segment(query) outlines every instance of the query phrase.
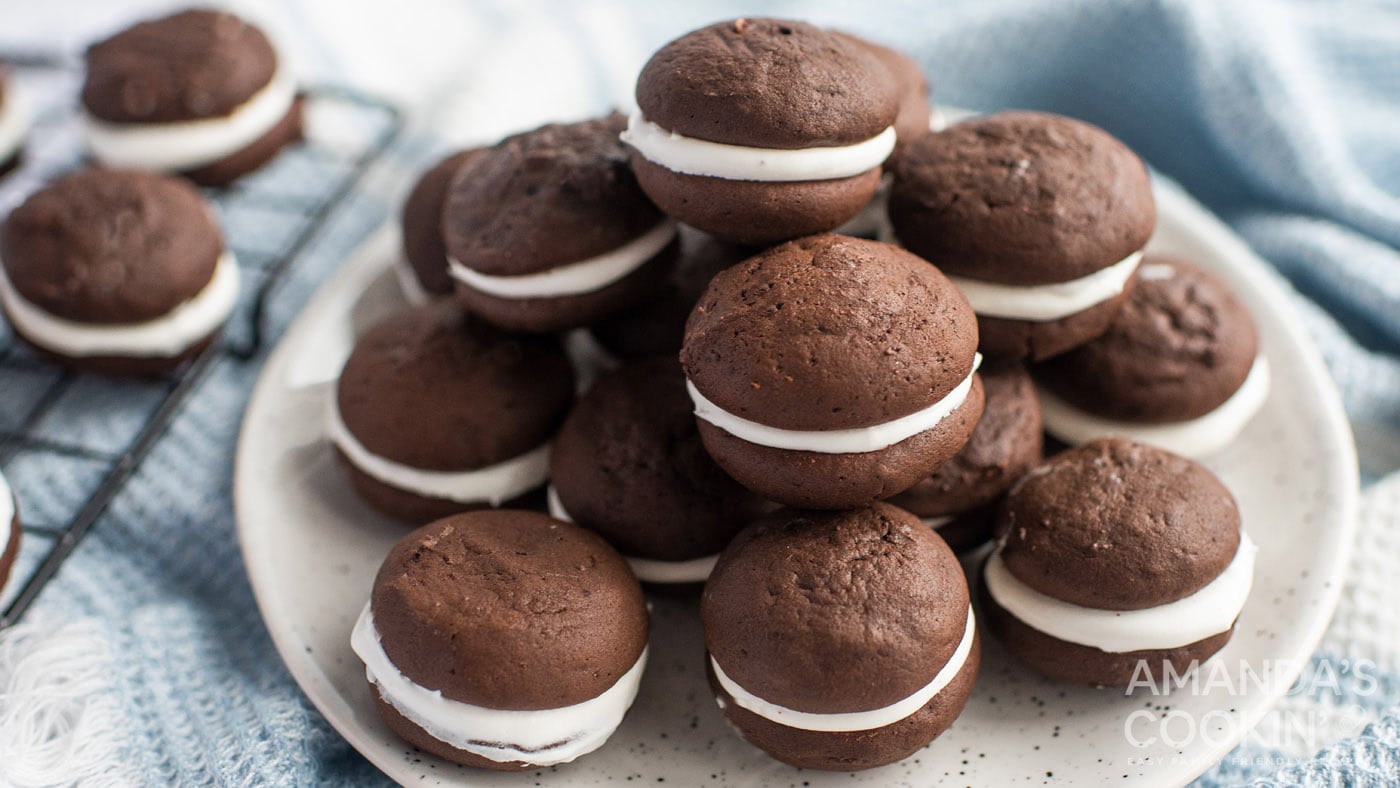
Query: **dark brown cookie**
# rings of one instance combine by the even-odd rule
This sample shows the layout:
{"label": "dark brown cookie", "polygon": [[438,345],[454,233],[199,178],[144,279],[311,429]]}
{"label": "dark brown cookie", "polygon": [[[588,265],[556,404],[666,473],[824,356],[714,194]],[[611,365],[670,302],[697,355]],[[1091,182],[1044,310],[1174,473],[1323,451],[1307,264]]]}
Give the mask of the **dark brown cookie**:
{"label": "dark brown cookie", "polygon": [[[801,712],[827,714],[871,711],[895,704],[927,687],[960,648],[968,626],[968,589],[960,567],[945,543],[911,514],[883,503],[864,509],[826,513],[779,510],[744,530],[723,554],[706,587],[700,608],[709,655],[735,684],[764,701]],[[978,668],[975,645],[954,679],[918,711],[897,721],[858,731],[822,732],[793,728],[742,710],[711,674],[727,716],[747,739],[778,759],[801,767],[849,770],[868,768],[902,759],[940,734],[961,711]]]}
{"label": "dark brown cookie", "polygon": [[741,146],[786,149],[847,145],[870,139],[894,123],[899,108],[899,93],[884,66],[873,54],[847,37],[800,22],[760,18],[725,21],[695,30],[661,47],[641,70],[636,89],[637,104],[646,119],[670,131],[698,139]]}
{"label": "dark brown cookie", "polygon": [[999,605],[982,584],[978,591],[981,620],[988,631],[1012,653],[1041,673],[1058,680],[1080,685],[1114,687],[1144,686],[1147,681],[1154,687],[1166,686],[1170,676],[1183,676],[1223,647],[1233,634],[1234,628],[1181,647],[1123,652],[1106,652],[1090,646],[1064,641],[1027,625]]}
{"label": "dark brown cookie", "polygon": [[[622,558],[599,537],[579,527],[532,512],[494,510],[462,514],[432,523],[409,534],[389,553],[376,578],[371,601],[373,620],[385,655],[406,678],[421,687],[441,692],[444,699],[495,709],[534,710],[559,708],[585,702],[606,692],[637,663],[647,643],[647,613],[641,589]],[[408,736],[413,743],[445,758],[479,767],[514,770],[529,766],[521,761],[500,763],[466,753],[430,736]],[[396,713],[385,718],[396,731],[416,727]]]}
{"label": "dark brown cookie", "polygon": [[422,175],[406,199],[401,214],[403,254],[423,290],[434,296],[453,292],[453,281],[448,272],[445,245],[442,235],[442,215],[447,193],[452,178],[458,169],[481,153],[484,149],[474,148],[452,154],[439,161]]}
{"label": "dark brown cookie", "polygon": [[738,531],[769,508],[765,501],[741,487],[714,464],[701,444],[680,367],[673,356],[633,364],[602,377],[572,411],[555,439],[551,460],[551,483],[570,519],[602,535],[626,557],[678,562],[718,554]]}
{"label": "dark brown cookie", "polygon": [[870,51],[886,68],[895,82],[899,97],[899,108],[894,124],[897,136],[896,151],[891,155],[892,159],[908,145],[919,138],[930,133],[930,123],[932,108],[929,99],[929,88],[927,79],[918,63],[908,56],[898,51],[852,34],[839,31],[833,31]]}
{"label": "dark brown cookie", "polygon": [[1136,287],[1105,334],[1035,368],[1037,380],[1065,401],[1089,413],[1116,420],[1149,423],[1183,422],[1212,412],[1240,389],[1258,354],[1258,335],[1250,314],[1223,280],[1193,263],[1180,259],[1148,256],[1141,266]]}
{"label": "dark brown cookie", "polygon": [[1193,461],[1124,438],[1106,438],[1063,452],[1026,475],[1009,492],[998,523],[1002,557],[1010,575],[1038,592],[1079,606],[1110,610],[1133,610],[1162,605],[1186,597],[1213,581],[1233,561],[1240,544],[1240,515],[1232,495],[1211,472]]}
{"label": "dark brown cookie", "polygon": [[1021,365],[1014,363],[988,363],[979,371],[985,390],[985,407],[974,431],[962,450],[930,476],[889,501],[923,518],[953,518],[936,529],[955,550],[961,552],[987,541],[992,535],[994,509],[1005,491],[1028,470],[1042,461],[1042,426],[1039,404],[1030,377]]}
{"label": "dark brown cookie", "polygon": [[509,137],[475,157],[452,177],[444,207],[441,229],[448,254],[480,273],[507,276],[537,273],[612,251],[652,229],[665,218],[637,187],[618,136],[625,126],[625,118],[617,112],[603,118],[578,123],[550,125]]}
{"label": "dark brown cookie", "polygon": [[641,359],[664,354],[674,355],[681,347],[687,318],[715,274],[758,252],[756,248],[730,244],[682,224],[679,229],[680,238],[679,255],[664,285],[650,297],[592,325],[589,330],[601,346],[616,357],[623,359]]}
{"label": "dark brown cookie", "polygon": [[[495,277],[514,277],[550,271],[616,250],[657,229],[666,219],[639,188],[618,135],[626,121],[616,112],[608,117],[578,123],[547,126],[508,138],[457,168],[448,189],[442,217],[442,234],[448,256],[477,273]],[[507,329],[541,332],[581,326],[632,304],[659,287],[675,257],[677,244],[671,243],[624,277],[596,289],[558,296],[510,298],[492,295],[458,281],[458,291],[466,307]]]}
{"label": "dark brown cookie", "polygon": [[278,66],[278,55],[262,31],[229,13],[209,10],[192,10],[138,24],[90,46],[86,52],[87,74],[81,97],[85,109],[96,118],[115,123],[169,123],[227,116],[271,81]]}
{"label": "dark brown cookie", "polygon": [[[717,275],[689,318],[681,359],[688,378],[702,396],[728,414],[775,429],[811,432],[865,428],[899,419],[942,402],[971,375],[976,342],[975,324],[967,302],[937,270],[924,261],[891,245],[834,235],[808,237],[769,250]],[[843,508],[894,495],[928,474],[962,448],[982,409],[981,385],[976,383],[959,407],[935,426],[880,450],[836,454],[775,448],[743,440],[702,420],[700,432],[716,461],[744,485],[771,499],[799,507]]]}
{"label": "dark brown cookie", "polygon": [[0,254],[12,286],[25,299],[52,316],[89,324],[139,323],[161,317],[200,292],[209,283],[223,248],[222,237],[201,194],[183,180],[146,172],[93,167],[65,175],[33,195],[11,212],[0,231]]}
{"label": "dark brown cookie", "polygon": [[[411,468],[432,471],[463,472],[499,464],[533,451],[552,438],[573,399],[573,372],[556,339],[506,335],[460,309],[451,299],[404,310],[380,322],[361,337],[340,375],[336,401],[340,419],[355,441],[374,456]],[[468,509],[467,503],[424,494],[369,475],[346,458],[358,491],[377,509],[406,521],[418,522],[438,512]]]}
{"label": "dark brown cookie", "polygon": [[942,267],[947,273],[984,281],[1016,285],[1042,285],[1078,279],[1110,265],[1143,248],[1155,225],[1155,209],[1146,168],[1131,150],[1103,130],[1078,120],[1040,113],[1012,112],[971,119],[915,141],[896,166],[889,214],[898,238],[907,248]]}
{"label": "dark brown cookie", "polygon": [[687,376],[707,399],[731,413],[766,425],[793,430],[830,430],[860,427],[890,421],[934,404],[960,384],[972,370],[977,338],[970,306],[947,279],[925,261],[888,244],[836,235],[820,235],[797,240],[766,251],[716,275],[689,318],[681,357]]}
{"label": "dark brown cookie", "polygon": [[1107,300],[1058,320],[1038,321],[1007,319],[978,315],[980,342],[979,349],[989,357],[1036,362],[1054,357],[1104,333],[1127,301],[1136,283],[1136,277],[1129,279],[1121,293]]}
{"label": "dark brown cookie", "polygon": [[736,244],[760,246],[834,229],[858,214],[871,200],[879,186],[881,171],[878,167],[848,178],[824,180],[778,182],[735,180],[677,173],[649,161],[634,151],[630,160],[638,180],[645,191],[667,214],[716,236]]}

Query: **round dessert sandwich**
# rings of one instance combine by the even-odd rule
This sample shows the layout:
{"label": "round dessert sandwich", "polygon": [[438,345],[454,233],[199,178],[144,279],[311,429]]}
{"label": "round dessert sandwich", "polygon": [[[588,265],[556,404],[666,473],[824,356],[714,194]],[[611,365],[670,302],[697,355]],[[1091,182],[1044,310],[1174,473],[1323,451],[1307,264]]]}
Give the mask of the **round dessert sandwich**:
{"label": "round dessert sandwich", "polygon": [[984,365],[979,372],[985,391],[985,408],[970,439],[960,452],[931,475],[889,501],[919,516],[959,553],[973,549],[992,538],[997,507],[1007,489],[1025,473],[1042,461],[1043,439],[1041,415],[1034,386],[1027,371],[1017,362],[995,362]]}
{"label": "round dessert sandwich", "polygon": [[998,521],[998,545],[985,564],[980,593],[985,622],[1012,654],[1051,678],[1078,684],[1121,687],[1189,672],[1227,644],[1251,588],[1256,548],[1241,530],[1241,518],[1233,497],[1214,475],[1195,462],[1125,438],[1106,438],[1063,452],[1024,476],[1009,492]]}
{"label": "round dessert sandwich", "polygon": [[680,368],[674,357],[662,357],[630,365],[601,378],[573,409],[556,438],[551,462],[549,500],[550,514],[596,531],[623,554],[640,580],[660,584],[701,583],[707,578],[719,554],[741,528],[772,507],[764,500],[740,486],[716,466],[701,444]]}
{"label": "round dessert sandwich", "polygon": [[447,156],[423,173],[406,199],[401,213],[402,247],[403,256],[395,267],[395,273],[405,297],[413,304],[421,304],[434,297],[450,294],[454,288],[448,265],[445,244],[442,237],[442,213],[451,178],[460,168],[484,150],[476,147]]}
{"label": "round dessert sandwich", "polygon": [[1269,365],[1259,349],[1258,335],[1249,312],[1220,278],[1185,260],[1150,256],[1142,263],[1137,283],[1126,304],[1104,335],[1038,366],[1034,372],[1040,385],[1046,429],[1070,445],[1112,434],[1124,435],[1191,458],[1205,457],[1228,447],[1262,406],[1269,392]]}
{"label": "round dessert sandwich", "polygon": [[663,46],[642,69],[635,92],[639,111],[631,117],[624,139],[633,148],[632,165],[643,188],[669,215],[718,237],[744,244],[767,244],[835,228],[857,214],[871,199],[880,183],[881,165],[895,148],[899,90],[889,71],[870,50],[847,37],[803,23],[771,19],[738,19],[695,30]]}
{"label": "round dessert sandwich", "polygon": [[17,335],[56,360],[76,368],[115,375],[150,376],[165,373],[198,354],[214,340],[237,302],[239,271],[204,200],[195,188],[180,179],[134,170],[91,168],[65,175],[34,194],[10,214],[0,231],[0,303]]}
{"label": "round dessert sandwich", "polygon": [[18,555],[21,536],[21,527],[17,501],[4,475],[0,472],[0,589],[4,588]]}
{"label": "round dessert sandwich", "polygon": [[803,768],[851,771],[884,765],[908,757],[947,729],[961,712],[971,692],[980,664],[980,643],[963,570],[945,542],[907,511],[879,502],[872,507],[838,512],[775,511],[743,531],[722,554],[702,596],[701,611],[711,684],[726,718],[746,740],[783,762]]}
{"label": "round dessert sandwich", "polygon": [[839,509],[862,505],[903,492],[957,454],[967,441],[983,409],[983,388],[976,373],[977,322],[966,300],[933,265],[889,244],[828,234],[800,239],[768,250],[717,275],[689,318],[681,357],[704,446],[720,466],[743,485],[772,501],[803,508]]}
{"label": "round dessert sandwich", "polygon": [[302,137],[302,107],[290,69],[261,30],[230,14],[211,10],[191,10],[133,26],[89,48],[86,55],[87,73],[81,96],[88,148],[96,160],[110,165],[180,173],[203,185],[222,186],[268,162],[281,148]]}
{"label": "round dessert sandwich", "polygon": [[989,355],[1040,360],[1062,353],[1103,333],[1126,299],[1145,244],[1155,227],[1155,210],[1148,173],[1134,153],[1106,132],[1078,120],[1046,114],[1019,112],[974,118],[912,142],[897,161],[888,214],[899,243],[944,268],[978,313],[982,351]]}
{"label": "round dessert sandwich", "polygon": [[4,63],[0,61],[0,175],[6,174],[16,168],[20,160],[25,137],[29,129],[31,120],[29,104],[24,94],[15,85]]}
{"label": "round dessert sandwich", "polygon": [[681,224],[679,256],[665,284],[647,300],[593,324],[587,330],[587,341],[596,346],[595,353],[615,366],[619,360],[637,360],[659,355],[674,355],[682,345],[686,319],[713,277],[721,271],[738,263],[760,250],[728,243]]}
{"label": "round dessert sandwich", "polygon": [[677,254],[677,224],[663,215],[644,195],[627,165],[626,153],[617,137],[626,120],[616,112],[608,117],[566,125],[551,125],[508,138],[459,166],[448,188],[441,224],[451,276],[456,280],[458,296],[468,308],[509,331],[548,332],[582,326],[644,299],[658,290]]}
{"label": "round dessert sandwich", "polygon": [[573,399],[573,374],[566,356],[553,338],[506,335],[463,310],[448,298],[399,312],[378,323],[360,338],[343,369],[328,414],[327,431],[356,491],[371,507],[398,519],[418,525],[459,511],[513,502],[544,484],[548,474],[550,443]]}
{"label": "round dessert sandwich", "polygon": [[648,621],[645,599],[625,561],[597,535],[534,511],[494,510],[462,513],[414,530],[393,548],[377,574],[369,602],[352,631],[351,647],[364,663],[378,713],[393,732],[417,748],[461,765],[514,772],[568,762],[601,748],[620,723],[636,696],[646,662]]}

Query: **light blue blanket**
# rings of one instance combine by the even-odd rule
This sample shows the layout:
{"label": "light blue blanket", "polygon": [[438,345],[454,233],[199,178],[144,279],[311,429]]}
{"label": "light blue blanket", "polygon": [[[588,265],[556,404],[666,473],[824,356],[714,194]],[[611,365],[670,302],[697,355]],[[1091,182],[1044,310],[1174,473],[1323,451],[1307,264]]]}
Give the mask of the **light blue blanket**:
{"label": "light blue blanket", "polygon": [[[1400,543],[1400,408],[1400,5],[1382,2],[1166,0],[968,0],[844,3],[509,2],[502,0],[455,9],[495,37],[548,41],[552,59],[567,58],[573,103],[601,110],[616,99],[636,58],[671,36],[723,16],[763,12],[840,25],[910,51],[930,74],[936,102],[981,109],[1040,108],[1085,118],[1107,128],[1216,211],[1302,292],[1297,311],[1322,349],[1356,427],[1367,480],[1357,575],[1318,659],[1367,659],[1375,665],[1380,692],[1307,685],[1287,701],[1297,707],[1352,711],[1355,715],[1320,754],[1254,740],[1202,777],[1203,784],[1270,783],[1394,784],[1400,780],[1400,601],[1393,589]],[[222,363],[35,608],[26,626],[0,639],[0,727],[24,714],[15,704],[39,691],[62,715],[45,723],[72,731],[73,751],[0,754],[0,783],[36,784],[55,779],[116,783],[357,784],[384,780],[311,709],[279,661],[254,605],[236,546],[230,494],[233,446],[257,364]],[[380,190],[354,195],[273,305],[274,320],[284,326],[313,288],[395,206]],[[363,63],[324,22],[351,5],[309,2],[248,4],[273,15],[316,73],[335,75],[364,73]],[[549,90],[550,76],[467,57],[472,66],[451,76],[465,86],[521,80],[509,93]],[[412,173],[444,145],[425,131],[406,141],[396,153],[401,173]],[[54,499],[62,498],[66,469],[27,469]],[[31,687],[56,671],[75,677],[68,687]],[[383,46],[412,48],[414,42],[390,37]],[[402,13],[434,4],[409,2]]]}

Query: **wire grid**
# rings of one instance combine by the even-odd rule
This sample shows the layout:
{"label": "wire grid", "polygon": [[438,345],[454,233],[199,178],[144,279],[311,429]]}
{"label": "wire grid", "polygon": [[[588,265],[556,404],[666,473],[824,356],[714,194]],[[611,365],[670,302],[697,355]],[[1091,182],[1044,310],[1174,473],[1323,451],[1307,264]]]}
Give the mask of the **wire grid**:
{"label": "wire grid", "polygon": [[[305,90],[308,139],[285,150],[271,163],[227,188],[205,191],[241,269],[241,298],[220,342],[174,373],[152,380],[119,380],[69,371],[42,358],[15,338],[7,323],[0,319],[0,465],[18,499],[23,528],[21,551],[0,601],[0,628],[17,623],[166,430],[186,400],[218,358],[251,359],[262,349],[264,310],[272,288],[295,263],[327,219],[395,140],[404,125],[399,111],[381,100],[343,88],[315,87]],[[76,107],[82,73],[80,64],[27,53],[0,57],[11,64],[10,76],[34,109],[21,167],[0,180],[0,217],[51,179],[80,165],[83,155]]]}

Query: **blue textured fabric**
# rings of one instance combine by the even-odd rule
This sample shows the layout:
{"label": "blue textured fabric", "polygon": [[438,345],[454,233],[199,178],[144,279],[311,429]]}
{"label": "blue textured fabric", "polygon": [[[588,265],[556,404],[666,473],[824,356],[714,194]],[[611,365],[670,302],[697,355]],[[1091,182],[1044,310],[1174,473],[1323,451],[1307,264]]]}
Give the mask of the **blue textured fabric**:
{"label": "blue textured fabric", "polygon": [[[1364,471],[1374,480],[1400,469],[1400,86],[1400,4],[1381,2],[1162,0],[957,0],[874,3],[802,2],[654,2],[509,3],[503,0],[470,7],[491,30],[539,24],[572,42],[578,70],[598,110],[617,100],[627,78],[616,54],[630,47],[642,53],[684,30],[727,15],[766,13],[841,25],[912,52],[930,73],[936,102],[979,109],[1040,108],[1085,118],[1110,130],[1218,213],[1303,293],[1297,308],[1323,352],[1359,434]],[[114,704],[129,730],[124,772],[148,783],[369,784],[384,780],[312,710],[283,668],[260,621],[238,556],[230,497],[232,453],[241,414],[259,364],[222,362],[32,612],[46,626],[89,617],[116,670]],[[1366,696],[1377,721],[1309,759],[1254,745],[1243,747],[1201,778],[1204,784],[1396,784],[1400,776],[1400,679],[1393,662],[1380,668],[1380,692]],[[274,321],[284,326],[311,291],[375,225],[392,213],[391,200],[364,191],[339,213],[273,305]],[[15,485],[43,486],[45,515],[62,516],[64,480],[82,467],[7,468]],[[287,12],[290,35],[329,73],[350,62],[304,14]],[[546,91],[551,74],[504,74],[483,62],[456,77],[462,81],[519,79],[512,92]],[[409,140],[396,152],[402,171],[411,172],[441,148],[429,132]],[[1303,686],[1303,701],[1353,700],[1354,691]],[[1400,628],[1400,609],[1384,623]]]}

